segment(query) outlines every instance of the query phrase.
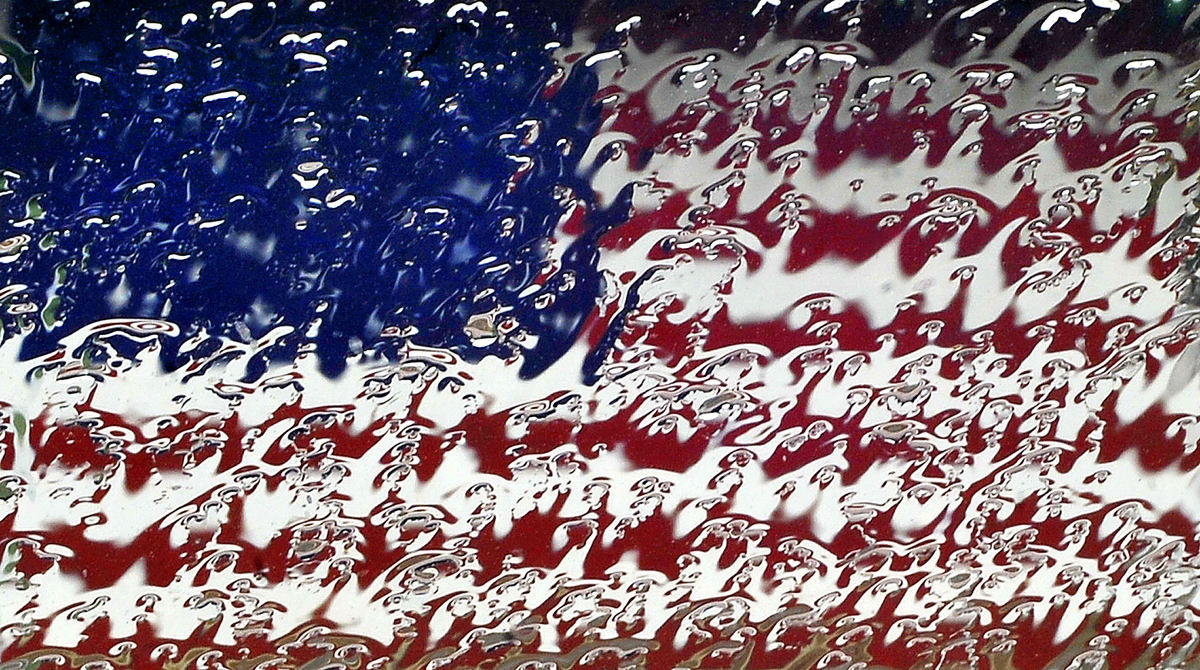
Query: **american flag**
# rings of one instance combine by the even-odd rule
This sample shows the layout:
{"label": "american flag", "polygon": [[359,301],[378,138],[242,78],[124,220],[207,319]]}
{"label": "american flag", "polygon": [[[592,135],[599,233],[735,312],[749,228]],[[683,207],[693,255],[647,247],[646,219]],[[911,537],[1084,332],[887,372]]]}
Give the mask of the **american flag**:
{"label": "american flag", "polygon": [[1200,257],[1200,7],[1189,0],[820,0],[595,0],[585,3],[416,0],[56,1],[0,2],[0,669],[512,668],[898,669],[1187,668],[1200,665],[1200,296],[1194,284]]}

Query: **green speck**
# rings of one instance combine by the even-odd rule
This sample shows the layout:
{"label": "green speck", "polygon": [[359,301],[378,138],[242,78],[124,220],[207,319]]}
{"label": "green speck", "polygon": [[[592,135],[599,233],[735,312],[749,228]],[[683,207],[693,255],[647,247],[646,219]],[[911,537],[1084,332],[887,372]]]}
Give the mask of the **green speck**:
{"label": "green speck", "polygon": [[12,60],[15,66],[16,73],[26,87],[32,86],[33,80],[34,57],[19,44],[11,39],[0,34],[0,53]]}
{"label": "green speck", "polygon": [[26,217],[37,220],[44,218],[45,214],[45,210],[40,201],[41,195],[36,195],[29,198],[26,204]]}
{"label": "green speck", "polygon": [[5,579],[0,579],[0,583],[5,583],[11,575],[16,574],[17,563],[20,556],[20,545],[15,541],[10,541],[5,548],[4,555],[0,557],[0,576]]}
{"label": "green speck", "polygon": [[46,327],[53,327],[57,322],[59,309],[61,305],[61,298],[58,296],[52,296],[41,312],[43,322]]}
{"label": "green speck", "polygon": [[24,441],[26,432],[28,427],[28,423],[26,418],[21,412],[15,412],[13,415],[13,423],[18,439]]}

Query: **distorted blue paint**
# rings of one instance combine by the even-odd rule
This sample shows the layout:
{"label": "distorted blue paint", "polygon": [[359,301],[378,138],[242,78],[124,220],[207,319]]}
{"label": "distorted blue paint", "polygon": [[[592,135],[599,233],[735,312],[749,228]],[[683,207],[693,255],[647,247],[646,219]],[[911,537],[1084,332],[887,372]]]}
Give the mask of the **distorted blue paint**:
{"label": "distorted blue paint", "polygon": [[[578,163],[598,124],[594,76],[578,67],[550,97],[542,94],[555,68],[549,44],[571,40],[573,3],[479,4],[334,1],[314,12],[310,3],[258,2],[245,11],[208,3],[138,3],[93,1],[90,7],[57,2],[17,3],[10,32],[16,44],[34,54],[33,82],[10,76],[0,87],[5,136],[0,168],[9,172],[0,239],[30,234],[25,250],[0,266],[0,286],[25,285],[7,304],[28,300],[43,308],[56,295],[61,301],[55,325],[32,324],[32,317],[5,316],[6,334],[25,329],[24,356],[52,350],[62,336],[96,320],[117,316],[171,319],[186,330],[163,355],[170,366],[216,350],[217,339],[183,353],[177,345],[196,331],[245,340],[286,324],[298,330],[255,362],[250,374],[261,374],[269,358],[291,358],[304,346],[315,348],[327,373],[336,374],[359,348],[386,355],[401,341],[384,333],[412,327],[414,343],[453,348],[469,359],[510,353],[502,342],[476,347],[463,330],[469,316],[503,304],[539,341],[524,357],[523,375],[536,375],[571,346],[598,293],[596,237],[627,211],[628,195],[604,213],[591,206],[589,229],[565,254],[563,270],[574,274],[573,284],[523,295],[539,271],[544,246],[565,210],[555,190],[565,186],[590,206],[591,191]],[[518,165],[514,157],[532,158],[533,167],[514,189],[507,186]],[[553,306],[539,310],[534,303],[543,291],[557,292]],[[536,140],[516,128],[530,119],[541,123]],[[10,58],[0,72],[16,73],[17,61]]]}

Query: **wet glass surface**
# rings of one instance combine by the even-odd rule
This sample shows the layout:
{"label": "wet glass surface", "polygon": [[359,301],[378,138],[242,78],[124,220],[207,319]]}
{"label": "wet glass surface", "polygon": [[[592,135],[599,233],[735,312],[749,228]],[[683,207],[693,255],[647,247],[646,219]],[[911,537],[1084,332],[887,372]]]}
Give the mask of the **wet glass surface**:
{"label": "wet glass surface", "polygon": [[587,3],[412,0],[0,1],[0,669],[523,668],[901,669],[1190,668],[1200,663],[1200,6],[1190,0],[976,1],[596,0]]}

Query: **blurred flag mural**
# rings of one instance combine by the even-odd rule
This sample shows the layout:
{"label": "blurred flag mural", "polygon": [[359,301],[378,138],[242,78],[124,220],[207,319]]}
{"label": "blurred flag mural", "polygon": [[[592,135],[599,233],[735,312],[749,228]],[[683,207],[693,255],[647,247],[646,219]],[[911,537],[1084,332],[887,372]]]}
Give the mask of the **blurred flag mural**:
{"label": "blurred flag mural", "polygon": [[1192,0],[888,0],[294,1],[0,0],[0,667],[4,670],[508,669],[1085,670],[1200,667],[1200,6]]}

